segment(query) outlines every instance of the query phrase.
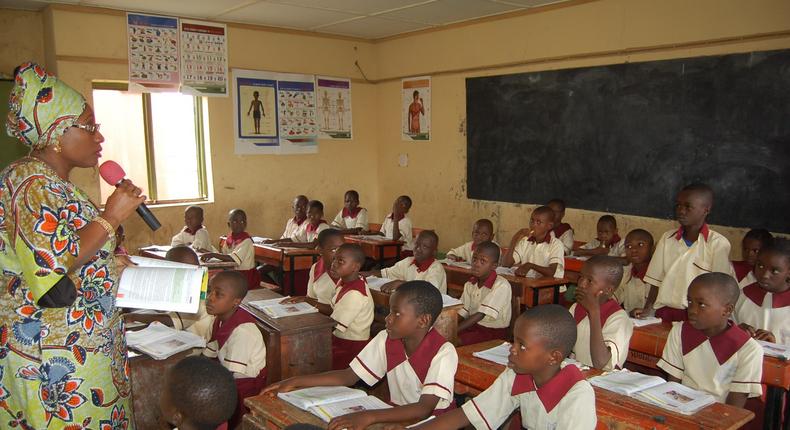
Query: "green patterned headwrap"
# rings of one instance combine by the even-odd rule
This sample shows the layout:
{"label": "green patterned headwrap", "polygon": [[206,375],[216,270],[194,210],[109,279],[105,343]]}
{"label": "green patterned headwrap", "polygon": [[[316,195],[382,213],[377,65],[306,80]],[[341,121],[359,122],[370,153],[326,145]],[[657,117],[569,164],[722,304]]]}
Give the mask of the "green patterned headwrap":
{"label": "green patterned headwrap", "polygon": [[49,73],[42,67],[35,63],[28,62],[20,65],[15,77],[15,84],[11,92],[9,100],[9,112],[6,124],[8,135],[15,137],[33,149],[42,149],[51,144],[55,143],[57,138],[75,123],[84,110],[86,105],[85,98],[78,92]]}

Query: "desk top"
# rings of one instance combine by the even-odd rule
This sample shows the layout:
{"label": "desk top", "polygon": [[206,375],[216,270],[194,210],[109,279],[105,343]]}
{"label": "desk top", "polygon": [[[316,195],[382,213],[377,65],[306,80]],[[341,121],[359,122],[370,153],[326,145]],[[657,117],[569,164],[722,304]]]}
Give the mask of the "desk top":
{"label": "desk top", "polygon": [[251,301],[272,299],[284,296],[267,289],[249,290],[241,305],[242,309],[243,308],[254,316],[260,321],[273,328],[282,334],[290,334],[313,330],[317,328],[334,327],[335,321],[329,317],[320,313],[313,313],[280,318],[275,319],[268,316],[246,303]]}
{"label": "desk top", "polygon": [[[156,259],[165,260],[166,254],[170,247],[168,246],[158,246],[154,247],[138,248],[138,256]],[[232,269],[238,267],[235,262],[216,261],[214,262],[200,262],[200,266],[210,269],[226,269],[224,268]],[[199,258],[203,253],[197,253]]]}
{"label": "desk top", "polygon": [[[499,274],[504,278],[508,280],[509,282],[521,285],[525,287],[534,288],[551,287],[568,283],[570,281],[565,278],[553,278],[546,277],[532,278],[503,274]],[[448,275],[454,274],[458,276],[463,275],[468,278],[472,276],[471,269],[463,267],[445,264],[443,264],[445,271]]]}
{"label": "desk top", "polygon": [[278,254],[283,254],[287,256],[296,255],[316,255],[321,254],[319,250],[315,249],[296,247],[289,247],[285,245],[271,244],[254,244],[254,247],[259,249]]}
{"label": "desk top", "polygon": [[[689,416],[674,413],[622,395],[593,386],[596,397],[596,406],[599,422],[614,423],[629,423],[628,428],[663,429],[713,429],[722,430],[737,429],[752,419],[753,413],[743,409],[720,403],[710,405],[697,413]],[[457,348],[459,362],[455,382],[481,391],[489,387],[506,367],[473,356],[472,353],[500,345],[504,341],[495,340]],[[587,378],[601,374],[599,370],[591,369],[583,372]]]}
{"label": "desk top", "polygon": [[378,239],[368,238],[364,236],[358,235],[347,235],[343,237],[346,242],[355,243],[361,243],[373,245],[383,246],[387,246],[404,245],[404,241],[398,241],[389,239],[385,239],[381,235],[382,239]]}

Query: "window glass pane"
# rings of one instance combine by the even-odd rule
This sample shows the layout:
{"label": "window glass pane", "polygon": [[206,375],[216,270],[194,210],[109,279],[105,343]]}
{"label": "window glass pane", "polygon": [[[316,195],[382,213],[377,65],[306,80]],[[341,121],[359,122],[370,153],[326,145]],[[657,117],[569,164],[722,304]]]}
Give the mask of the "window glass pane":
{"label": "window glass pane", "polygon": [[197,156],[197,152],[195,112],[195,104],[199,99],[192,96],[175,93],[151,93],[152,117],[153,126],[154,154],[158,200],[194,199],[202,197],[200,192]]}
{"label": "window glass pane", "polygon": [[[102,145],[102,157],[99,163],[109,160],[114,160],[124,168],[127,177],[148,194],[148,182],[143,114],[142,95],[113,90],[93,90],[93,98],[96,122],[101,124],[101,132],[106,140]],[[102,205],[115,188],[103,181],[99,181],[101,185],[100,192]]]}

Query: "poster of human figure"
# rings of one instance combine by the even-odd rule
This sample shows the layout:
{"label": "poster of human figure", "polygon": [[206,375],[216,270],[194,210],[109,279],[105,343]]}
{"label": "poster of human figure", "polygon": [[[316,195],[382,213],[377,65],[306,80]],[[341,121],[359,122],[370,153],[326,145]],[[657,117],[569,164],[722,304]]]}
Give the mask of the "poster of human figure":
{"label": "poster of human figure", "polygon": [[431,78],[427,76],[405,79],[402,80],[402,140],[411,141],[430,141],[431,119]]}
{"label": "poster of human figure", "polygon": [[180,83],[180,59],[178,18],[161,16],[127,13],[127,28],[130,89],[146,92],[155,91],[171,91],[178,90]]}
{"label": "poster of human figure", "polygon": [[336,139],[347,140],[352,138],[351,86],[351,81],[347,79],[316,76],[316,96],[318,103],[318,117],[319,139]]}

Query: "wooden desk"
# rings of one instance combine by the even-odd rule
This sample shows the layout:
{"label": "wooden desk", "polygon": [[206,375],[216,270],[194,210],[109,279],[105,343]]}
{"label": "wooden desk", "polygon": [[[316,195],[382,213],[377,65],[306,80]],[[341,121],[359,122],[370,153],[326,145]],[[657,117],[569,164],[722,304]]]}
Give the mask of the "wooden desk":
{"label": "wooden desk", "polygon": [[[448,341],[456,345],[458,344],[458,311],[464,308],[462,304],[455,305],[444,307],[434,324],[434,328]],[[370,289],[375,308],[382,308],[389,309],[389,303],[390,293],[385,293],[374,289]],[[379,313],[375,313],[375,321],[384,324],[384,317]]]}
{"label": "wooden desk", "polygon": [[327,316],[317,313],[274,319],[248,305],[250,301],[271,299],[283,296],[266,289],[250,290],[242,303],[242,307],[256,317],[267,347],[267,383],[272,383],[294,376],[318,373],[331,370],[332,355],[331,350],[332,332],[335,322]]}
{"label": "wooden desk", "polygon": [[[161,247],[163,248],[150,249],[138,248],[138,256],[155,259],[165,260],[167,251],[171,247]],[[234,262],[216,261],[214,262],[200,262],[200,266],[205,267],[211,272],[213,273],[217,271],[228,269],[235,269],[238,265]],[[196,252],[199,258],[202,254]]]}
{"label": "wooden desk", "polygon": [[168,370],[186,356],[202,353],[200,348],[196,348],[189,351],[185,351],[174,355],[164,360],[156,360],[146,355],[137,356],[129,359],[130,373],[132,388],[132,404],[134,412],[134,424],[136,429],[169,429],[161,419],[159,404],[164,385],[164,376]]}
{"label": "wooden desk", "polygon": [[[320,256],[320,252],[316,249],[296,248],[265,244],[254,244],[255,256],[256,260],[263,263],[278,267],[282,274],[288,273],[290,279],[289,283],[288,294],[293,294],[295,290],[295,275],[297,271],[310,269]],[[285,285],[283,289],[285,292]]]}
{"label": "wooden desk", "polygon": [[[598,428],[615,429],[645,429],[649,430],[670,429],[717,429],[722,430],[737,429],[752,419],[755,415],[747,410],[719,403],[711,405],[691,416],[677,414],[610,391],[594,387],[596,398],[596,407],[598,419]],[[488,388],[506,367],[475,357],[471,353],[499,345],[503,341],[495,340],[457,348],[459,359],[455,388],[456,393],[475,395]],[[583,372],[587,378],[600,374],[599,370],[594,369]]]}
{"label": "wooden desk", "polygon": [[574,272],[578,273],[581,272],[582,267],[586,260],[581,260],[575,257],[570,257],[566,256],[564,259],[564,267],[566,271]]}
{"label": "wooden desk", "polygon": [[401,250],[404,242],[400,241],[388,240],[368,239],[363,236],[354,235],[344,236],[345,242],[360,245],[365,253],[366,256],[379,263],[389,260],[400,260]]}
{"label": "wooden desk", "polygon": [[[514,297],[521,297],[521,303],[527,307],[533,307],[542,304],[558,304],[560,296],[560,287],[564,285],[569,281],[565,278],[531,278],[509,275],[500,275],[509,281],[514,288],[513,291]],[[448,291],[453,288],[458,294],[462,293],[464,285],[472,275],[470,269],[451,265],[443,264],[447,277]]]}

